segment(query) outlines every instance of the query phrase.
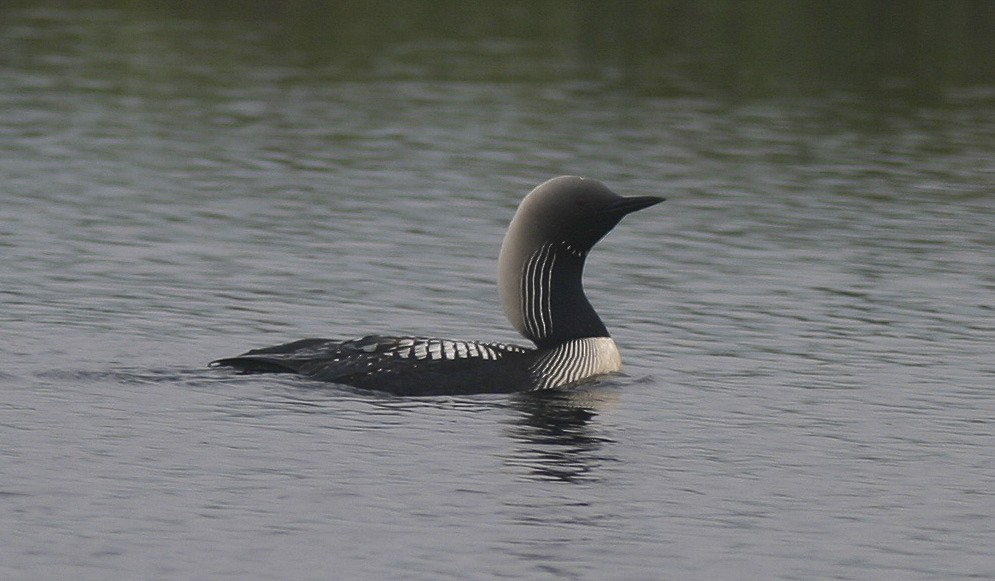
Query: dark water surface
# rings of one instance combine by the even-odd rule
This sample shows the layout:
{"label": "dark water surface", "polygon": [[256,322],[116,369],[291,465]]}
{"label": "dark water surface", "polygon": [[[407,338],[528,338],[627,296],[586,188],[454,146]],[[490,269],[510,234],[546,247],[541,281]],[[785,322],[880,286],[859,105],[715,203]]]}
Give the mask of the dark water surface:
{"label": "dark water surface", "polygon": [[[72,5],[5,1],[0,21],[0,579],[940,579],[995,578],[995,9],[980,2],[722,2],[548,3],[195,3],[93,2]],[[532,186],[560,173],[598,177],[623,195],[664,194],[669,202],[630,217],[596,249],[586,269],[589,294],[624,353],[627,375],[560,397],[391,398],[285,377],[241,377],[204,367],[210,359],[295,338],[404,331],[456,338],[519,341],[501,314],[494,285],[497,250],[516,203]]]}

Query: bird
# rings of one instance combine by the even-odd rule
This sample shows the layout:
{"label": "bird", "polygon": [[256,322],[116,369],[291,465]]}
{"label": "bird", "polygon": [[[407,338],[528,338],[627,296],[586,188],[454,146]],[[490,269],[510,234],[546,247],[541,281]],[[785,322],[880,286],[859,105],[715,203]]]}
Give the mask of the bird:
{"label": "bird", "polygon": [[622,370],[621,354],[606,327],[584,293],[582,278],[587,253],[626,215],[665,201],[659,196],[619,196],[600,181],[574,176],[559,176],[538,185],[522,199],[504,237],[499,254],[497,282],[502,307],[511,325],[535,346],[468,340],[455,340],[426,336],[371,335],[347,340],[312,338],[252,350],[237,356],[213,360],[209,366],[230,368],[243,373],[295,373],[310,379],[403,396],[508,393],[571,388]]}

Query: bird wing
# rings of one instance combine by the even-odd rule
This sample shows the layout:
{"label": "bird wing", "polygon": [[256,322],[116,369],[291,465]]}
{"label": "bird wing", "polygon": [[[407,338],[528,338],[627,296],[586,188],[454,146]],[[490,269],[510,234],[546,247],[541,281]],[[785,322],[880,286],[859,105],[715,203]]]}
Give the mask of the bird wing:
{"label": "bird wing", "polygon": [[[417,383],[423,391],[426,384],[444,382],[450,384],[461,379],[476,383],[481,381],[480,369],[532,354],[534,349],[502,343],[455,340],[426,337],[411,337],[371,335],[354,340],[306,339],[272,347],[251,350],[241,355],[212,362],[211,366],[228,366],[247,373],[293,372],[318,380],[393,391],[413,389]],[[485,376],[483,382],[493,381]]]}

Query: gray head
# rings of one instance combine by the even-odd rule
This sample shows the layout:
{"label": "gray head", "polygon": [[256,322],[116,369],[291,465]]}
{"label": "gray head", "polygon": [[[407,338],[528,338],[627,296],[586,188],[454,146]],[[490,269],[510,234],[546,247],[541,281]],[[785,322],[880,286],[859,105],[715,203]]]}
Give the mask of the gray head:
{"label": "gray head", "polygon": [[663,201],[663,198],[652,196],[624,197],[617,195],[599,181],[571,176],[564,176],[552,179],[538,186],[524,198],[513,218],[503,242],[499,259],[498,285],[503,307],[510,322],[521,334],[541,347],[549,347],[575,338],[608,336],[608,332],[584,295],[581,280],[587,252],[627,214]]}

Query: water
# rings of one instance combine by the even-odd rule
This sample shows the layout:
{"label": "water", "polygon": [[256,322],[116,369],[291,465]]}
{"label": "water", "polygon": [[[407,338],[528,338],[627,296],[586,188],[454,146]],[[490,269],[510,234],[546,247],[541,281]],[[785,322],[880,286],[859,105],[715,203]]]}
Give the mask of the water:
{"label": "water", "polygon": [[[557,2],[312,7],[266,4],[161,7],[100,1],[79,8],[13,2],[0,10],[0,361],[0,521],[0,578],[326,579],[661,579],[938,579],[995,577],[995,311],[995,82],[990,65],[993,11],[975,3],[926,3],[885,19],[875,3],[838,3],[834,12],[803,4],[760,3],[747,15],[734,3],[636,3],[608,12]],[[550,176],[569,173],[596,176],[624,195],[662,194],[668,202],[627,218],[594,252],[587,268],[588,293],[622,348],[627,374],[563,397],[392,398],[284,377],[241,377],[204,367],[210,359],[290,339],[393,331],[518,342],[501,314],[493,279],[500,238],[521,195]]]}

